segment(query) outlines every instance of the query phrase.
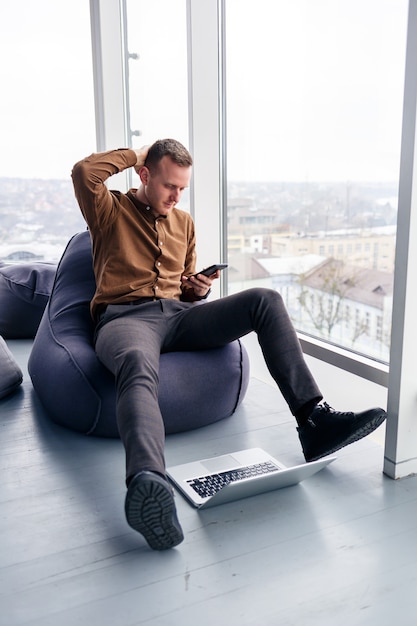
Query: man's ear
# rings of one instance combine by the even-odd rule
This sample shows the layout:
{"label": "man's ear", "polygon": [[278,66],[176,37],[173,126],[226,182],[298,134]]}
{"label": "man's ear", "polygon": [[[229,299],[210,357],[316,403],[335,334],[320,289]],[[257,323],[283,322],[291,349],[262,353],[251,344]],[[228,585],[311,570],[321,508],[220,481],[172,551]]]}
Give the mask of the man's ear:
{"label": "man's ear", "polygon": [[142,184],[145,185],[147,185],[149,181],[150,174],[149,170],[146,166],[142,166],[139,171],[138,173]]}

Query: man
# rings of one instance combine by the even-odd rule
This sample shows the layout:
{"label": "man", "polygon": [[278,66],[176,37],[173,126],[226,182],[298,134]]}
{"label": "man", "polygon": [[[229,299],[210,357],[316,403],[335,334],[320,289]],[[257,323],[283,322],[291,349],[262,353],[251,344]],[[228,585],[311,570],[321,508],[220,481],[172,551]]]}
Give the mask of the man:
{"label": "man", "polygon": [[[126,493],[125,510],[128,525],[143,534],[152,549],[162,550],[173,547],[184,539],[177,517],[172,490],[166,480],[164,454],[164,426],[158,403],[158,370],[160,353],[169,351],[213,348],[224,345],[252,331],[256,332],[267,365],[297,422],[297,428],[306,461],[311,461],[329,454],[369,434],[384,421],[386,413],[378,408],[358,413],[336,412],[326,404],[305,362],[299,342],[280,295],[272,289],[253,288],[199,306],[195,303],[208,297],[213,280],[219,278],[219,270],[209,277],[199,274],[195,277],[196,265],[194,224],[189,214],[176,208],[183,191],[189,185],[193,160],[184,146],[172,139],[165,139],[141,150],[123,149],[94,154],[74,165],[72,174],[76,196],[91,233],[96,289],[91,305],[91,313],[96,324],[95,345],[97,356],[115,376],[117,398],[116,409],[119,432],[126,451]],[[134,166],[142,185],[125,193],[108,190],[105,181],[112,175]]]}

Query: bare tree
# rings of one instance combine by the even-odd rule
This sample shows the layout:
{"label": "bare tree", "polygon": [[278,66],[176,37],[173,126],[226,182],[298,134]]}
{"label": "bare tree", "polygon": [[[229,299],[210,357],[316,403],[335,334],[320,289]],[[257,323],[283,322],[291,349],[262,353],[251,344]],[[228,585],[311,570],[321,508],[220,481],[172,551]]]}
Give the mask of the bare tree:
{"label": "bare tree", "polygon": [[367,322],[367,320],[362,317],[362,319],[356,321],[354,326],[352,335],[351,339],[352,343],[352,347],[353,347],[358,338],[363,335],[369,335],[369,326]]}
{"label": "bare tree", "polygon": [[348,318],[342,306],[347,294],[357,283],[354,275],[347,276],[343,262],[332,259],[328,259],[320,269],[300,276],[301,291],[298,297],[298,301],[307,314],[316,330],[323,336],[330,338],[334,327]]}

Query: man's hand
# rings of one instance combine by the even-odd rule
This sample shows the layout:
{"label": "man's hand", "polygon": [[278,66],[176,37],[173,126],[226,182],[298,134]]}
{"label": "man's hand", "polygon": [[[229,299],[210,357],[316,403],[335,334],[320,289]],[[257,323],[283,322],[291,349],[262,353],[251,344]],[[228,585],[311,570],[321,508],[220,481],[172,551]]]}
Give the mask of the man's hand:
{"label": "man's hand", "polygon": [[139,174],[140,169],[144,166],[145,161],[149,151],[150,146],[149,145],[145,145],[138,149],[134,149],[135,154],[136,152],[137,157],[137,161],[135,165],[134,164],[134,168],[137,174]]}
{"label": "man's hand", "polygon": [[205,296],[211,288],[213,281],[219,278],[221,273],[219,269],[215,273],[208,277],[201,274],[197,274],[196,276],[192,276],[188,278],[186,276],[182,276],[182,282],[192,284],[195,295],[200,298]]}

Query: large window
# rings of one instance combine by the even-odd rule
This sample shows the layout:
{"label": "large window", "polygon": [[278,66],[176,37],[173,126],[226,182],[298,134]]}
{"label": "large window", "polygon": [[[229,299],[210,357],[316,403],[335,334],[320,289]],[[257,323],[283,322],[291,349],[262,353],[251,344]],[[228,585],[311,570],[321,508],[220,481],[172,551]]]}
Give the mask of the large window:
{"label": "large window", "polygon": [[[2,113],[0,120],[2,151],[0,158],[0,263],[24,262],[31,259],[57,262],[69,238],[86,227],[74,197],[70,175],[73,163],[96,150],[90,12],[89,1],[83,0],[61,3],[54,0],[20,0],[1,8],[0,38],[2,97]],[[130,144],[134,147],[149,143],[162,136],[174,136],[188,145],[186,0],[160,0],[150,3],[139,0],[126,0],[128,58],[126,82],[129,99],[129,123],[132,134]],[[187,194],[181,204],[187,208],[189,202]]]}
{"label": "large window", "polygon": [[[407,9],[407,0],[259,0],[255,12],[249,0],[224,0],[226,25],[227,211],[228,292],[232,292],[258,284],[280,290],[298,330],[383,361],[388,362],[394,263]],[[62,4],[49,0],[21,0],[2,9],[0,26],[1,76],[4,88],[0,127],[2,146],[0,177],[0,264],[35,257],[56,262],[70,236],[85,226],[73,195],[70,174],[73,162],[96,149],[95,134],[89,5],[85,0]],[[128,61],[126,67],[130,145],[136,147],[170,135],[189,145],[186,0],[125,0]],[[180,206],[188,208],[187,195]]]}
{"label": "large window", "polygon": [[57,262],[70,236],[86,227],[73,195],[70,176],[73,163],[96,149],[95,133],[89,4],[86,0],[74,0],[64,3],[53,0],[19,0],[2,4],[0,24],[0,76],[2,88],[2,98],[0,122],[1,149],[0,160],[0,264],[34,259]]}
{"label": "large window", "polygon": [[228,215],[229,292],[257,284],[279,289],[298,330],[387,363],[389,356],[399,170],[407,11],[406,0],[291,0],[259,0],[255,11],[248,0],[226,0],[226,47]]}

